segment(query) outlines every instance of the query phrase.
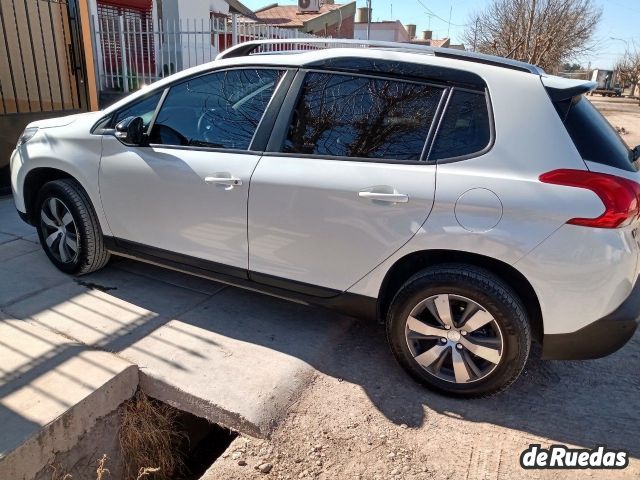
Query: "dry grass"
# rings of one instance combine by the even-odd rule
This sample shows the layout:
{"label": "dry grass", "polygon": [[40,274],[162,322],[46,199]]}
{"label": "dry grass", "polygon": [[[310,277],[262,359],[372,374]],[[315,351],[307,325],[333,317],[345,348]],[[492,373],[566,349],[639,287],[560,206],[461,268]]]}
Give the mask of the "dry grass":
{"label": "dry grass", "polygon": [[61,465],[57,464],[51,464],[48,466],[52,471],[52,473],[51,480],[72,480],[72,475],[61,471],[62,469]]}
{"label": "dry grass", "polygon": [[138,391],[133,398],[125,403],[121,409],[121,423],[119,435],[120,445],[125,471],[125,478],[136,479],[170,480],[179,476],[185,471],[185,466],[181,456],[177,450],[188,440],[185,434],[178,429],[176,424],[177,416],[177,411],[167,405],[153,401],[142,392]]}
{"label": "dry grass", "polygon": [[156,473],[160,471],[160,468],[153,468],[148,467],[144,468],[141,468],[138,473],[136,480],[142,480],[142,479],[147,477],[153,473]]}
{"label": "dry grass", "polygon": [[105,475],[110,476],[110,472],[105,466],[108,458],[106,454],[103,454],[102,458],[98,461],[98,467],[96,471],[96,475],[97,475],[96,479],[99,480],[103,480],[106,478]]}
{"label": "dry grass", "polygon": [[[98,461],[98,466],[96,472],[96,480],[105,480],[110,477],[110,471],[106,467],[106,463],[108,459],[107,455],[103,453],[103,455]],[[73,476],[68,473],[63,473],[61,464],[50,464],[49,467],[52,471],[52,475],[51,480],[73,480]]]}

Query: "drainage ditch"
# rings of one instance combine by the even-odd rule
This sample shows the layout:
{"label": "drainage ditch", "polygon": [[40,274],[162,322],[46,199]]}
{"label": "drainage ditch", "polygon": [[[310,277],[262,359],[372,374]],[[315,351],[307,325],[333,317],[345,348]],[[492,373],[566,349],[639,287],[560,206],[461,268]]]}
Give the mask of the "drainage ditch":
{"label": "drainage ditch", "polygon": [[152,480],[198,480],[225,451],[237,436],[236,432],[159,401],[152,399],[139,390],[134,396],[109,415],[100,419],[90,431],[86,433],[74,447],[67,451],[58,453],[54,461],[41,470],[35,480],[134,480],[141,478]]}

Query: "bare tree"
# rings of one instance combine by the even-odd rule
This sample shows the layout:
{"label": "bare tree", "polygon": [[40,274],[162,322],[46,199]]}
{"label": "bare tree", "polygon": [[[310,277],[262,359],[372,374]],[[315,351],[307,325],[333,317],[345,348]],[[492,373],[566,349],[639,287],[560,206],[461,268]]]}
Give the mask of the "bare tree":
{"label": "bare tree", "polygon": [[617,63],[615,68],[617,71],[619,80],[625,85],[630,85],[631,87],[630,94],[633,95],[636,87],[640,82],[640,51],[634,45],[634,48],[626,50],[624,54]]}
{"label": "bare tree", "polygon": [[571,60],[592,50],[592,37],[601,16],[601,9],[594,4],[592,0],[492,0],[486,9],[473,15],[465,35],[465,44],[474,46],[477,51],[510,58],[536,64],[549,71],[553,71],[564,61]]}

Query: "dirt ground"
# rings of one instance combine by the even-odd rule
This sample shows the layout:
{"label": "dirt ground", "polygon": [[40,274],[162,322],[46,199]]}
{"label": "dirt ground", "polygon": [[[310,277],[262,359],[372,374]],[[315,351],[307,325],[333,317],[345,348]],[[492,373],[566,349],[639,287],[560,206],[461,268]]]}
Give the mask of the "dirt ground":
{"label": "dirt ground", "polygon": [[[521,479],[594,478],[601,479],[640,478],[640,377],[638,373],[640,354],[640,333],[620,351],[604,359],[579,362],[541,362],[535,348],[523,376],[509,389],[500,395],[480,400],[455,400],[429,392],[414,383],[395,363],[385,343],[383,327],[363,322],[356,324],[336,351],[328,353],[313,383],[292,408],[288,416],[268,441],[239,436],[203,478],[208,480],[257,478],[380,479],[394,478],[421,479]],[[593,448],[601,444],[630,452],[631,463],[625,470],[523,470],[519,464],[520,453],[535,442],[547,447],[552,444],[566,444],[582,448]],[[623,127],[629,132],[624,138],[630,144],[640,144],[640,107],[598,99],[597,104],[613,125]]]}
{"label": "dirt ground", "polygon": [[[362,321],[355,325],[343,343],[326,357],[314,382],[292,408],[287,418],[270,439],[262,441],[242,436],[235,440],[225,455],[217,461],[204,478],[208,480],[257,478],[382,479],[393,478],[426,479],[507,479],[526,478],[545,479],[593,477],[599,479],[640,478],[639,390],[638,361],[640,357],[640,333],[625,348],[608,358],[581,362],[541,362],[535,350],[522,377],[507,391],[491,398],[479,400],[455,400],[426,391],[410,380],[396,364],[386,346],[383,327]],[[601,444],[630,451],[631,463],[625,470],[591,471],[523,470],[519,464],[520,453],[535,442],[545,446],[560,443],[589,449]]]}

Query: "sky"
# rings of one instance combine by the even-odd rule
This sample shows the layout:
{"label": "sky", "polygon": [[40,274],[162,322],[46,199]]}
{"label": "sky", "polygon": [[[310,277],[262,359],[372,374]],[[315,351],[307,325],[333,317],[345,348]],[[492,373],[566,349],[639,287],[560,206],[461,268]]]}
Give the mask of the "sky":
{"label": "sky", "polygon": [[[491,0],[372,0],[373,21],[395,19],[405,23],[417,23],[417,32],[430,29],[434,31],[434,38],[451,37],[453,43],[461,43],[466,24],[473,13],[482,9]],[[633,42],[640,48],[640,0],[594,0],[594,3],[602,8],[602,17],[594,38],[596,42],[595,52],[587,57],[578,59],[586,68],[590,62],[592,68],[612,68],[616,61]],[[256,9],[275,2],[278,0],[242,0],[248,8]],[[279,0],[279,4],[296,4],[296,0]],[[366,0],[357,0],[357,7],[366,6]],[[337,0],[336,3],[347,3],[346,0]],[[449,26],[449,14],[452,18]]]}

